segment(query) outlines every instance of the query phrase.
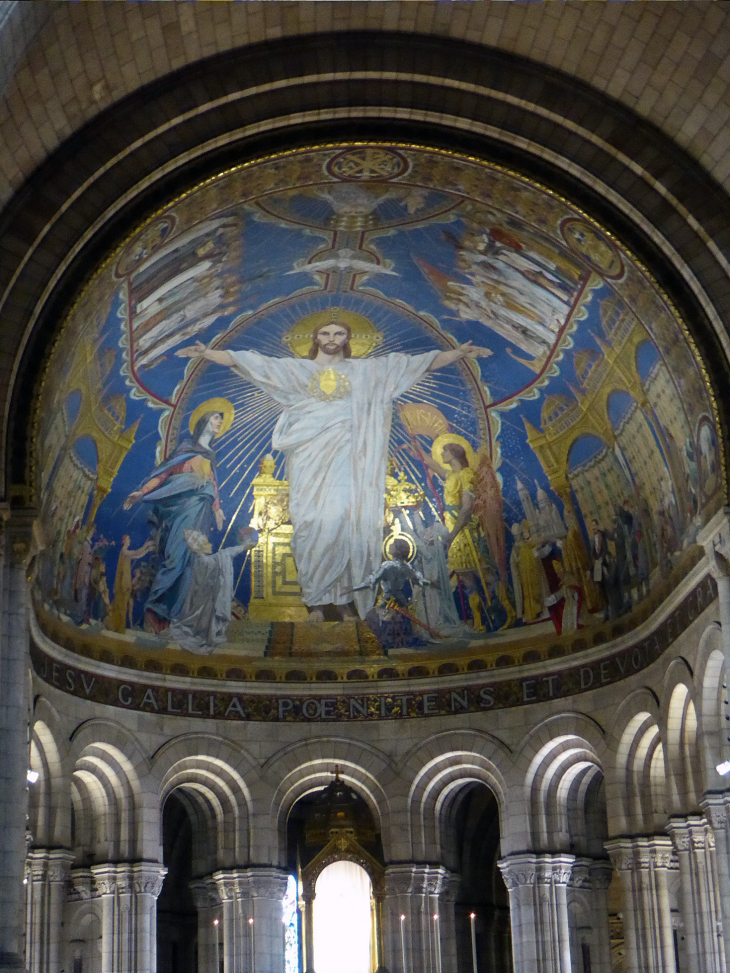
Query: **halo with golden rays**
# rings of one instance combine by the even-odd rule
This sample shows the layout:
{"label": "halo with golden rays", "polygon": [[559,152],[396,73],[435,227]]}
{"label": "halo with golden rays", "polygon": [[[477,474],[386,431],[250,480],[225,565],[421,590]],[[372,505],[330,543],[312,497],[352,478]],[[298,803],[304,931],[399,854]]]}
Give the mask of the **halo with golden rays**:
{"label": "halo with golden rays", "polygon": [[350,342],[352,357],[364,357],[371,353],[383,340],[383,334],[379,332],[368,318],[356,312],[337,307],[332,307],[309,314],[299,320],[282,338],[282,342],[287,345],[296,357],[307,357],[312,344],[312,336],[321,328],[332,324],[341,323],[348,325],[351,331]]}
{"label": "halo with golden rays", "polygon": [[223,418],[221,429],[217,436],[223,436],[231,427],[233,423],[235,415],[235,409],[232,403],[228,399],[220,397],[215,397],[205,401],[196,407],[191,416],[189,422],[189,430],[192,433],[199,419],[206,413],[220,413]]}

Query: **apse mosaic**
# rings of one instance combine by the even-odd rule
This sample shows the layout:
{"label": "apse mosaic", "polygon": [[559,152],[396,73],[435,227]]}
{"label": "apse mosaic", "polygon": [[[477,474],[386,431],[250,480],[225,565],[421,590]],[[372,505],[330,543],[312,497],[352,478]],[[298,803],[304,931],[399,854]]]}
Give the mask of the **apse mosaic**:
{"label": "apse mosaic", "polygon": [[692,546],[699,528],[723,501],[720,441],[710,393],[683,327],[651,279],[620,245],[569,203],[521,177],[485,163],[434,151],[389,145],[340,146],[297,151],[243,166],[205,183],[154,216],[101,266],[69,314],[48,369],[38,410],[36,452],[44,546],[35,575],[35,608],[40,624],[53,632],[84,633],[118,652],[285,658],[392,657],[465,651],[530,635],[551,640],[624,618],[629,626]]}

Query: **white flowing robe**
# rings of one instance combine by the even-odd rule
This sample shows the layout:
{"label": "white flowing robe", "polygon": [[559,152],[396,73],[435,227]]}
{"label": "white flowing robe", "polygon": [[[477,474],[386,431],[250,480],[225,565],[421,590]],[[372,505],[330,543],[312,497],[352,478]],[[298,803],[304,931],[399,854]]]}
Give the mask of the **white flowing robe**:
{"label": "white flowing robe", "polygon": [[[413,356],[397,353],[370,359],[349,359],[331,364],[305,359],[271,358],[252,351],[231,353],[238,374],[271,396],[283,409],[272,435],[272,447],[285,452],[292,526],[292,548],[304,603],[310,606],[355,603],[362,618],[373,604],[375,595],[369,590],[354,592],[382,563],[385,479],[393,400],[424,378],[438,351]],[[329,395],[319,387],[319,376],[331,369],[339,375],[337,389]]]}

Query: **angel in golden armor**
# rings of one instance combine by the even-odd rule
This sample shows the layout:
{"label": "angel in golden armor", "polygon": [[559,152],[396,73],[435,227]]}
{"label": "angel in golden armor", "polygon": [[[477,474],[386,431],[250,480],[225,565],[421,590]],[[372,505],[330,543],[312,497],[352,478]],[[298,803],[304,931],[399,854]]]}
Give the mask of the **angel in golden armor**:
{"label": "angel in golden armor", "polygon": [[[480,585],[487,600],[496,582],[499,600],[507,616],[504,628],[514,622],[514,611],[507,595],[507,565],[501,487],[487,450],[480,449],[478,455],[464,437],[449,432],[435,438],[430,457],[418,448],[419,457],[443,482],[444,522],[449,532],[447,540],[449,573],[457,578],[468,601],[475,631],[484,632],[484,606]],[[497,575],[486,564],[480,552],[480,533],[484,538]]]}

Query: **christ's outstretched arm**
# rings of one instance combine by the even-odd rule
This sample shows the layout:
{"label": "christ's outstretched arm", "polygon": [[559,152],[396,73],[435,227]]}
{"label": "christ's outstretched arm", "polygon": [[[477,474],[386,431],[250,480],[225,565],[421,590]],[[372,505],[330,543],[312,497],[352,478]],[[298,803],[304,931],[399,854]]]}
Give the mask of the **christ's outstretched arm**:
{"label": "christ's outstretched arm", "polygon": [[434,371],[445,367],[457,361],[467,358],[473,358],[486,357],[492,354],[491,350],[487,348],[475,346],[469,341],[452,350],[441,352],[434,358],[427,371]]}
{"label": "christ's outstretched arm", "polygon": [[174,354],[178,357],[197,359],[204,359],[219,364],[230,367],[235,367],[236,361],[228,351],[219,351],[211,349],[199,341],[196,341],[195,345],[183,347],[177,350]]}

